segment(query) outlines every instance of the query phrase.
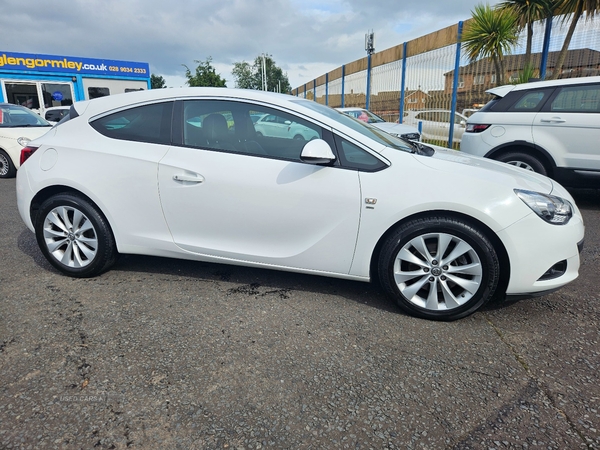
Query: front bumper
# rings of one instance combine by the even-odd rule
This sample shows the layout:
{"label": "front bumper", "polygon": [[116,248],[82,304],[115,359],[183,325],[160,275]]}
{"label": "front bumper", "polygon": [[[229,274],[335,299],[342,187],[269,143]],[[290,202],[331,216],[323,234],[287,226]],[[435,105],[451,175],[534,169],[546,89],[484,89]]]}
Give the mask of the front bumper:
{"label": "front bumper", "polygon": [[[579,214],[574,215],[568,224],[559,226],[546,223],[534,213],[533,213],[498,233],[507,250],[510,262],[510,278],[506,291],[506,296],[530,296],[541,295],[560,288],[577,278],[580,264],[580,252],[583,246],[584,232],[583,220]],[[555,266],[561,267],[560,274],[548,276],[548,271]]]}

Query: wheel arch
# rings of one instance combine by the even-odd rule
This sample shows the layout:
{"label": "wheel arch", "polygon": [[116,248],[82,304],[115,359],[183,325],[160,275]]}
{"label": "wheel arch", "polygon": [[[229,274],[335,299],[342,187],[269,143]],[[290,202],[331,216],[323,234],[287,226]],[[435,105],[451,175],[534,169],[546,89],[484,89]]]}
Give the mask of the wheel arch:
{"label": "wheel arch", "polygon": [[521,152],[535,157],[543,164],[547,171],[549,177],[553,177],[557,166],[551,154],[543,148],[535,144],[525,141],[512,141],[514,142],[505,143],[498,146],[489,151],[484,157],[496,160],[503,155],[512,152]]}
{"label": "wheel arch", "polygon": [[99,213],[103,216],[109,226],[114,238],[114,233],[111,225],[106,215],[94,200],[82,192],[72,187],[61,185],[52,185],[54,186],[49,186],[39,191],[32,199],[29,210],[31,220],[34,226],[37,223],[39,210],[42,204],[49,198],[55,195],[62,194],[70,194],[78,196],[84,199],[96,208]]}
{"label": "wheel arch", "polygon": [[383,235],[379,239],[372,253],[370,263],[370,277],[371,281],[379,279],[378,274],[378,262],[383,245],[386,240],[397,228],[410,221],[416,219],[423,219],[441,216],[460,220],[479,229],[490,240],[496,251],[500,264],[500,277],[494,297],[504,294],[508,285],[510,278],[510,262],[507,251],[503,243],[493,231],[483,222],[468,215],[459,212],[446,210],[430,210],[417,213],[406,217],[389,227]]}

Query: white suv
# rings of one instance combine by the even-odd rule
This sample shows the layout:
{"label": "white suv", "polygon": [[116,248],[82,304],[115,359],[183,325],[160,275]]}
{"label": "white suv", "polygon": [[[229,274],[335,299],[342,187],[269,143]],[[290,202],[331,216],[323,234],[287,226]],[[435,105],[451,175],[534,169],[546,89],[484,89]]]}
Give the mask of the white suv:
{"label": "white suv", "polygon": [[566,185],[576,187],[600,187],[600,76],[590,77],[554,80],[502,86],[488,90],[495,97],[479,111],[469,117],[460,148],[463,152],[486,157],[518,166],[549,176]]}

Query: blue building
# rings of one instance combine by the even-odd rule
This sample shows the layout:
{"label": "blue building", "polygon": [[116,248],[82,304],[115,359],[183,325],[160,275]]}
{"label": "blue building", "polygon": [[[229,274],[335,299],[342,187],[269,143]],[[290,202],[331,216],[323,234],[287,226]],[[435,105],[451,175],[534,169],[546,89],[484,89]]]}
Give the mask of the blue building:
{"label": "blue building", "polygon": [[43,115],[46,108],[69,105],[74,102],[119,93],[150,89],[150,69],[147,63],[62,56],[8,52],[0,52],[0,101],[26,106]]}

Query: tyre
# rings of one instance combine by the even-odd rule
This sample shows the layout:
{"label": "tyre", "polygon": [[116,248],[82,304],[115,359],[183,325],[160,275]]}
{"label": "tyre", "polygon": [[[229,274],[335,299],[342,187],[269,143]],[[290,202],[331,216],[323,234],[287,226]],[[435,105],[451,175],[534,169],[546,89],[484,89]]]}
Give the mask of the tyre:
{"label": "tyre", "polygon": [[400,226],[383,244],[378,263],[378,270],[381,285],[388,295],[392,297],[405,312],[415,316],[427,319],[449,321],[462,318],[473,313],[491,298],[498,284],[500,269],[499,259],[493,246],[489,240],[482,232],[472,225],[450,217],[435,217],[415,219]]}
{"label": "tyre", "polygon": [[109,225],[106,219],[98,209],[87,200],[79,196],[71,194],[59,194],[49,198],[41,205],[35,226],[37,242],[44,255],[51,264],[64,274],[74,277],[90,277],[100,274],[114,264],[118,256],[115,241]]}
{"label": "tyre", "polygon": [[15,177],[16,173],[16,168],[11,159],[5,151],[0,150],[0,178],[11,178]]}
{"label": "tyre", "polygon": [[512,152],[501,155],[496,160],[503,162],[528,170],[548,176],[548,172],[542,162],[534,156],[525,153],[517,152]]}
{"label": "tyre", "polygon": [[299,135],[296,135],[292,138],[296,140],[300,140],[304,141],[305,139],[302,135],[298,134]]}

